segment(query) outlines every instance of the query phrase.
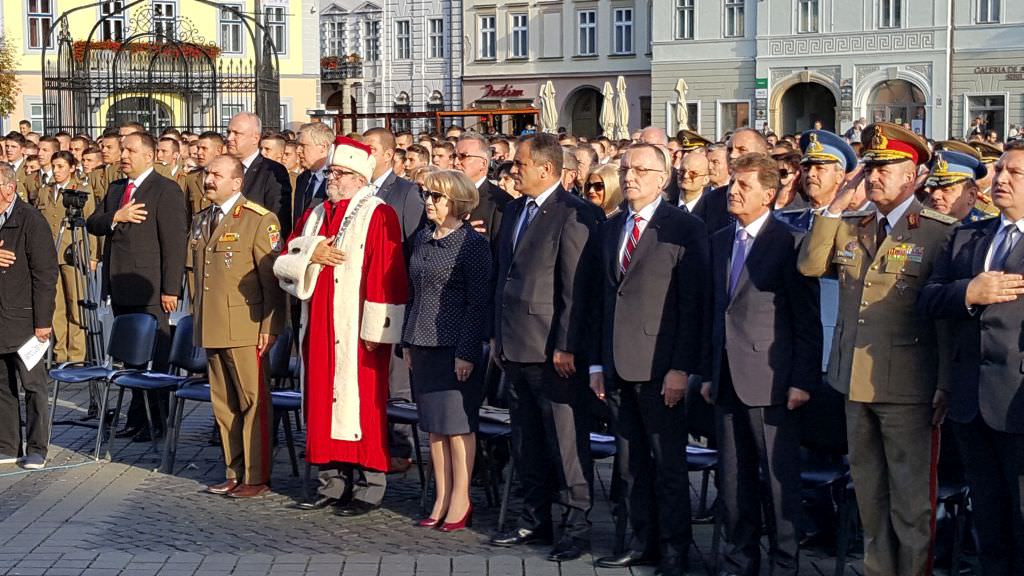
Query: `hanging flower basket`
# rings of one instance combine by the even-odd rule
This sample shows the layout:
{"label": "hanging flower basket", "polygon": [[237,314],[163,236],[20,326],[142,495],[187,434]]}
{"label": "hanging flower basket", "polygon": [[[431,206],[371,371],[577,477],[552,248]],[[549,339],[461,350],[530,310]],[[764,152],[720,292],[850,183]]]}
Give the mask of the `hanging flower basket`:
{"label": "hanging flower basket", "polygon": [[341,65],[342,61],[340,57],[336,56],[329,56],[325,57],[322,57],[320,63],[321,69],[326,70],[335,70]]}
{"label": "hanging flower basket", "polygon": [[[218,58],[221,49],[215,45],[201,45],[184,43],[180,44],[154,43],[148,42],[131,42],[127,48],[131,53],[144,53],[171,57],[176,58],[180,57],[192,59]],[[76,41],[72,44],[74,61],[82,61],[87,50],[94,51],[117,51],[123,48],[122,42],[113,41]]]}

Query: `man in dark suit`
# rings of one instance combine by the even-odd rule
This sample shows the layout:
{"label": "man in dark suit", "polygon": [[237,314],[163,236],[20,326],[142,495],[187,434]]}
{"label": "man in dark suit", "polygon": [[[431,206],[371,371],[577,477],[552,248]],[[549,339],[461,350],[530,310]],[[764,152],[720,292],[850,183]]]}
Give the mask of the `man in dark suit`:
{"label": "man in dark suit", "polygon": [[[103,272],[104,293],[110,295],[113,314],[146,313],[156,317],[159,325],[152,367],[159,372],[167,370],[170,347],[169,314],[176,309],[181,293],[188,233],[187,212],[183,195],[175,182],[156,173],[153,168],[156,141],[147,133],[134,133],[124,137],[122,144],[121,168],[128,178],[112,182],[102,204],[87,221],[87,231],[94,235],[104,237]],[[133,436],[137,441],[148,441],[150,434],[145,425],[146,420],[142,394],[133,394],[125,428],[119,432],[121,437]],[[155,431],[160,432],[164,422],[157,416],[166,414],[167,393],[152,393],[150,401],[153,417],[161,421],[152,422]]]}
{"label": "man in dark suit", "polygon": [[689,487],[685,456],[687,441],[685,397],[689,375],[700,372],[704,291],[708,269],[707,235],[700,220],[675,208],[661,198],[664,184],[670,177],[671,162],[665,150],[644,143],[626,151],[620,169],[621,190],[628,208],[600,225],[598,235],[600,278],[592,313],[600,313],[601,328],[591,332],[590,387],[601,401],[607,398],[616,422],[617,457],[633,531],[628,550],[621,555],[597,559],[597,566],[616,568],[659,562],[662,576],[681,576],[686,570],[691,537]]}
{"label": "man in dark suit", "polygon": [[299,163],[303,170],[298,176],[293,196],[294,203],[292,214],[295,221],[302,217],[306,210],[322,203],[326,196],[326,180],[327,162],[335,137],[334,130],[324,123],[310,123],[302,126],[299,130],[297,138],[297,145],[299,152]]}
{"label": "man in dark suit", "polygon": [[371,147],[376,163],[371,184],[376,188],[376,195],[395,210],[399,218],[402,228],[406,258],[411,254],[412,242],[417,232],[425,222],[424,202],[418,187],[415,183],[395,175],[391,167],[395,148],[395,140],[391,132],[383,128],[373,128],[363,133],[364,142]]}
{"label": "man in dark suit", "polygon": [[243,188],[246,198],[276,213],[282,228],[281,233],[284,238],[290,233],[292,221],[291,182],[286,168],[279,163],[264,157],[260,152],[259,146],[262,129],[262,123],[259,117],[249,112],[241,112],[233,116],[228,126],[227,139],[227,151],[242,162],[245,169]]}
{"label": "man in dark suit", "polygon": [[[733,223],[735,219],[729,212],[728,208],[729,182],[705,193],[692,212],[704,221],[709,235]],[[728,171],[731,177],[732,172],[731,163],[742,155],[749,153],[768,154],[769,148],[763,135],[751,128],[742,128],[733,133],[727,142],[727,152],[729,164]]]}
{"label": "man in dark suit", "polygon": [[562,149],[554,135],[544,133],[530,137],[518,146],[512,171],[516,187],[524,196],[509,204],[498,238],[494,337],[491,344],[492,355],[504,370],[509,388],[512,425],[524,501],[518,528],[490,540],[497,547],[552,540],[551,507],[553,495],[564,512],[562,536],[547,558],[555,562],[577,559],[589,545],[590,476],[591,470],[587,429],[578,425],[581,388],[576,366],[586,349],[585,327],[587,276],[593,270],[591,236],[596,220],[584,201],[561,189]]}
{"label": "man in dark suit", "polygon": [[476,132],[468,132],[463,135],[456,144],[455,169],[463,172],[473,181],[479,191],[479,203],[471,213],[470,220],[475,229],[493,242],[497,239],[503,212],[506,206],[514,198],[487,179],[487,173],[491,158],[490,145],[486,138]]}
{"label": "man in dark suit", "polygon": [[[798,574],[798,538],[796,524],[800,513],[799,444],[798,418],[793,412],[809,400],[811,392],[819,386],[822,340],[817,279],[802,276],[795,265],[803,233],[775,219],[770,212],[780,183],[776,162],[765,154],[747,154],[733,161],[728,209],[737,222],[711,236],[713,317],[709,327],[710,371],[701,390],[706,399],[716,405],[720,466],[719,487],[723,505],[726,542],[723,561],[723,574],[754,576],[760,573],[761,509],[773,515],[769,522],[773,574]],[[767,478],[769,502],[762,502],[761,478]]]}
{"label": "man in dark suit", "polygon": [[15,463],[22,447],[21,423],[18,388],[19,379],[25,394],[26,450],[20,464],[27,469],[41,469],[45,463],[49,431],[47,408],[48,399],[46,375],[42,360],[29,370],[19,357],[18,350],[34,336],[41,342],[49,341],[55,305],[58,268],[56,252],[48,224],[41,213],[17,196],[18,181],[15,170],[7,164],[0,163],[0,325],[4,326],[0,333],[0,464]]}
{"label": "man in dark suit", "polygon": [[985,574],[1024,575],[1024,403],[1024,382],[1021,375],[1024,334],[1024,299],[1024,225],[1024,142],[1009,143],[996,166],[992,190],[993,204],[1000,209],[1001,217],[965,224],[958,228],[937,260],[931,276],[922,291],[919,303],[924,312],[935,317],[952,319],[953,350],[944,352],[952,358],[952,385],[949,416],[953,423],[971,492],[981,562]]}
{"label": "man in dark suit", "polygon": [[[403,251],[407,264],[411,254],[416,234],[426,221],[423,198],[417,184],[395,175],[392,166],[396,144],[394,136],[389,130],[382,128],[372,128],[363,134],[365,144],[369,145],[376,163],[370,184],[376,191],[376,195],[395,210],[401,226],[403,239]],[[392,471],[403,472],[410,467],[413,449],[411,437],[406,426],[392,425],[389,431],[389,443]],[[392,360],[389,376],[389,391],[392,398],[411,399],[409,370],[400,356],[400,348],[396,347]]]}

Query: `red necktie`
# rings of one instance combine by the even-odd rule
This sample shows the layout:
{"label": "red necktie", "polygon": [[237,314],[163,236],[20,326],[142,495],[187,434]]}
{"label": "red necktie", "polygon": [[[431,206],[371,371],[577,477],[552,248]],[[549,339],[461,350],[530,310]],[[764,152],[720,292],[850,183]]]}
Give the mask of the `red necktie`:
{"label": "red necktie", "polygon": [[620,270],[621,274],[624,275],[628,269],[631,261],[631,256],[639,240],[641,234],[640,227],[640,223],[644,219],[638,214],[634,216],[634,225],[632,229],[631,234],[626,244]]}
{"label": "red necktie", "polygon": [[129,182],[126,187],[121,201],[120,208],[128,205],[132,198],[135,188],[134,182]]}

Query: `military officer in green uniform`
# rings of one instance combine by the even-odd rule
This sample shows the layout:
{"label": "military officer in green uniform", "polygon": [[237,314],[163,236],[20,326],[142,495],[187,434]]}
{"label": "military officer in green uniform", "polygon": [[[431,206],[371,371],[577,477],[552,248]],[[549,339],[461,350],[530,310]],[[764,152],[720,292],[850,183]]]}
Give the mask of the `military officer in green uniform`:
{"label": "military officer in green uniform", "polygon": [[267,353],[285,323],[285,297],[273,273],[273,263],[283,244],[277,215],[242,197],[243,166],[236,158],[221,155],[206,166],[205,195],[212,204],[193,220],[190,241],[195,277],[194,337],[196,345],[206,349],[213,411],[219,428],[226,465],[226,481],[208,487],[208,492],[242,498],[261,496],[269,491],[271,403],[267,379]]}
{"label": "military officer in green uniform", "polygon": [[873,209],[844,213],[860,177],[846,185],[824,213],[815,215],[810,233],[801,246],[798,262],[799,271],[808,276],[836,275],[840,285],[838,320],[828,368],[828,382],[847,397],[846,407],[850,466],[864,531],[864,572],[866,576],[924,576],[930,573],[935,469],[938,451],[938,427],[945,415],[948,370],[942,368],[949,360],[936,352],[944,327],[915,310],[917,294],[929,276],[934,261],[958,220],[922,206],[914,196],[916,168],[930,158],[926,141],[895,124],[879,123],[867,127],[862,134],[864,175]]}

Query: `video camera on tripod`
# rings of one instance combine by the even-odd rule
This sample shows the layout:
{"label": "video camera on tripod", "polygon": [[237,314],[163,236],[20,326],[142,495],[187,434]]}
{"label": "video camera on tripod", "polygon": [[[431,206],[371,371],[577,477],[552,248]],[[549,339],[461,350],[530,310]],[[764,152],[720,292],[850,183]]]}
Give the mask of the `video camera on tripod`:
{"label": "video camera on tripod", "polygon": [[91,195],[89,192],[69,189],[62,190],[63,205],[66,211],[65,218],[69,221],[84,218],[84,209],[90,199]]}

